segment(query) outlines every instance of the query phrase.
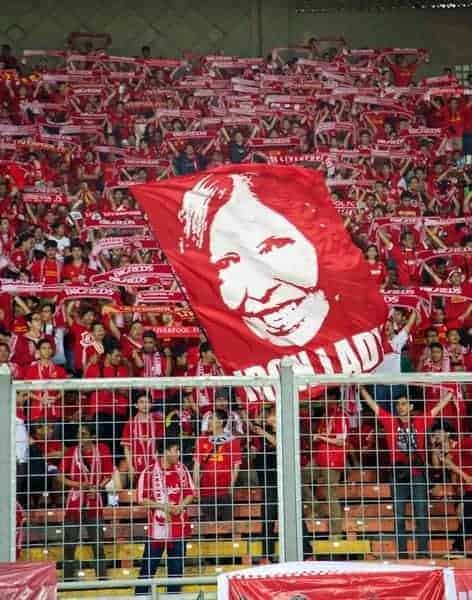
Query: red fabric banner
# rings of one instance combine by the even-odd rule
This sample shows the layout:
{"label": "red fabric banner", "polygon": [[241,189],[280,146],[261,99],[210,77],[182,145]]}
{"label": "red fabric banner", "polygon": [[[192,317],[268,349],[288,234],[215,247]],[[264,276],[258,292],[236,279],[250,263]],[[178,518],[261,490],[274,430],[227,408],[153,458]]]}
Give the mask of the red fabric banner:
{"label": "red fabric banner", "polygon": [[0,597],[4,600],[17,600],[21,599],[42,600],[56,600],[57,596],[56,586],[57,582],[55,563],[51,562],[23,562],[0,564]]}
{"label": "red fabric banner", "polygon": [[340,568],[335,568],[331,565],[324,571],[321,567],[317,573],[311,565],[317,563],[303,563],[307,566],[296,571],[292,566],[299,563],[289,563],[280,565],[274,565],[274,569],[268,569],[266,574],[262,568],[248,569],[225,576],[220,576],[218,582],[218,599],[233,600],[301,600],[324,600],[329,597],[338,600],[396,600],[401,597],[410,600],[445,600],[445,584],[442,568],[432,569],[396,566],[398,568],[382,569],[381,565],[374,565],[370,568],[356,568],[347,562]]}
{"label": "red fabric banner", "polygon": [[472,596],[472,570],[468,569],[456,568],[454,570],[454,574],[456,590],[456,596],[457,600],[469,600]]}
{"label": "red fabric banner", "polygon": [[199,338],[200,334],[200,329],[196,326],[163,326],[159,327],[155,327],[151,328],[156,334],[158,338],[171,338],[175,339],[186,338]]}
{"label": "red fabric banner", "polygon": [[170,266],[163,264],[134,264],[115,269],[94,275],[89,279],[92,285],[109,284],[123,286],[130,286],[139,288],[154,286],[164,282],[172,282],[174,279]]}
{"label": "red fabric banner", "polygon": [[209,174],[199,174],[131,188],[133,193],[147,214],[152,228],[171,265],[185,287],[192,307],[206,329],[225,372],[264,374],[276,372],[281,357],[291,356],[304,372],[349,373],[373,370],[382,360],[379,329],[386,319],[386,305],[377,290],[372,289],[369,273],[361,253],[352,243],[332,203],[321,173],[296,167],[276,167],[264,165],[241,165],[218,168]]}

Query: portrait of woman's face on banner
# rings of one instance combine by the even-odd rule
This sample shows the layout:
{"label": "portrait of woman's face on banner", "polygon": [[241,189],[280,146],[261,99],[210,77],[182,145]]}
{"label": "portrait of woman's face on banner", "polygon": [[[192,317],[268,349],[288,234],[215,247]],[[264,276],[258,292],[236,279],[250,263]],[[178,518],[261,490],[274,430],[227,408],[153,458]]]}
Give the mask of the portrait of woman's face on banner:
{"label": "portrait of woman's face on banner", "polygon": [[364,371],[374,368],[382,359],[381,345],[376,330],[384,322],[386,314],[384,301],[372,281],[360,251],[353,245],[330,198],[321,173],[295,167],[275,167],[264,165],[238,165],[219,168],[211,172],[135,187],[132,191],[147,213],[152,229],[172,266],[185,288],[192,306],[208,334],[220,362],[227,373],[258,366],[264,371],[270,361],[287,356],[301,357],[318,372]]}

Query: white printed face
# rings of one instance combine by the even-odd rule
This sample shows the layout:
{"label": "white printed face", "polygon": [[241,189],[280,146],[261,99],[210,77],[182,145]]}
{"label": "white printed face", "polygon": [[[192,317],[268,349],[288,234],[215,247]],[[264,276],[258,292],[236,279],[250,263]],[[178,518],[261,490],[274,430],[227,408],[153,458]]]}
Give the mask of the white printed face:
{"label": "white printed face", "polygon": [[318,334],[329,310],[329,305],[322,290],[315,290],[318,282],[318,262],[316,249],[299,230],[284,217],[266,206],[253,194],[244,178],[236,175],[232,177],[234,185],[230,200],[218,210],[210,228],[210,261],[218,268],[221,296],[228,309],[241,311],[243,321],[253,333],[277,346],[303,346]]}

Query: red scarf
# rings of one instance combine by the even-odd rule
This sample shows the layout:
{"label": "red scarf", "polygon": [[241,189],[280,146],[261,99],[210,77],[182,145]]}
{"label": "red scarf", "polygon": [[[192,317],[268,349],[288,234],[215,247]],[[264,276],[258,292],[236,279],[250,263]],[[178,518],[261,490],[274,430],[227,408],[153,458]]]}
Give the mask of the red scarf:
{"label": "red scarf", "polygon": [[151,413],[146,420],[139,419],[139,413],[131,420],[131,444],[134,469],[139,473],[145,469],[150,467],[156,458],[156,447],[157,433],[156,422]]}
{"label": "red scarf", "polygon": [[[31,393],[30,420],[36,420],[42,418],[53,421],[61,418],[62,414],[61,405],[61,391],[48,390],[46,391],[35,391]],[[35,373],[35,379],[43,380],[59,379],[61,374],[57,366],[50,360],[47,365],[42,365],[40,361],[32,363]]]}
{"label": "red scarf", "polygon": [[[141,502],[146,496],[146,488],[148,488],[152,500],[159,503],[168,503],[179,504],[183,502],[186,489],[193,492],[194,486],[189,471],[183,464],[179,463],[166,469],[162,468],[160,458],[154,462],[153,467],[142,473],[139,480],[138,489],[138,501]],[[190,533],[190,528],[186,509],[180,515],[167,518],[163,510],[155,509],[150,512],[150,539],[161,541],[171,541],[177,539],[181,539]]]}
{"label": "red scarf", "polygon": [[159,350],[151,354],[143,352],[143,360],[144,364],[143,371],[143,377],[158,377],[162,375],[162,361],[161,356]]}
{"label": "red scarf", "polygon": [[[196,390],[197,398],[197,405],[200,410],[205,409],[213,404],[214,400],[214,394],[215,390],[210,388],[201,388]],[[222,374],[216,363],[208,364],[204,364],[200,358],[196,368],[196,376],[214,376]]]}
{"label": "red scarf", "polygon": [[91,466],[89,468],[83,458],[81,445],[77,445],[74,451],[71,465],[70,480],[81,483],[81,489],[71,489],[68,494],[66,504],[66,511],[69,517],[79,519],[80,511],[85,508],[89,511],[89,516],[99,513],[103,505],[100,493],[83,491],[82,486],[85,483],[94,486],[98,488],[100,482],[102,478],[102,469],[101,456],[97,446],[93,443]]}
{"label": "red scarf", "polygon": [[[46,263],[53,262],[46,258],[40,259],[40,270],[39,281],[50,284],[53,283],[61,283],[62,279],[62,263],[56,259],[55,261],[55,272],[54,281],[46,276],[46,266],[50,267]],[[48,269],[48,274],[51,275],[51,268]]]}

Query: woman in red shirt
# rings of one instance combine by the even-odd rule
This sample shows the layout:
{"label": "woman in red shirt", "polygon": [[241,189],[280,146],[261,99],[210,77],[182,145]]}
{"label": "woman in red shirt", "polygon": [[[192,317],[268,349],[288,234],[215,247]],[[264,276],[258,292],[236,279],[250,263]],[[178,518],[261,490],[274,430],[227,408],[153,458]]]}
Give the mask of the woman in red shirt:
{"label": "woman in red shirt", "polygon": [[379,255],[377,247],[372,244],[367,247],[365,253],[365,257],[369,266],[369,270],[374,282],[380,286],[382,286],[385,282],[387,272],[385,266],[383,262],[379,260]]}
{"label": "woman in red shirt", "polygon": [[346,461],[348,449],[348,440],[349,423],[348,416],[336,394],[328,392],[324,413],[317,421],[314,428],[315,432],[312,437],[313,442],[312,461],[312,479],[315,486],[321,486],[328,505],[329,517],[329,528],[330,536],[338,536],[342,534],[343,526],[343,515],[336,488],[346,467]]}

